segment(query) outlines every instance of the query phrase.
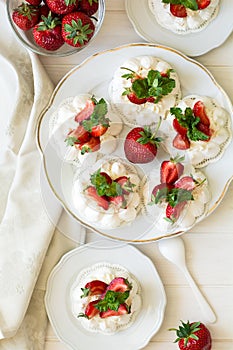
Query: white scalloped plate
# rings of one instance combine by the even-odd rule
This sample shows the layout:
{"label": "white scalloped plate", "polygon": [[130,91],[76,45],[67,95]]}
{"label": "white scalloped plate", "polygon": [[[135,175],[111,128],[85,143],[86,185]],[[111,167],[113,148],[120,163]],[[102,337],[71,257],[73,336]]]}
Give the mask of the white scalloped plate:
{"label": "white scalloped plate", "polygon": [[222,0],[220,6],[219,12],[217,16],[206,28],[199,32],[182,35],[176,34],[160,26],[151,12],[149,8],[147,0],[125,0],[125,6],[128,17],[138,35],[149,42],[170,46],[175,48],[190,56],[199,56],[221,45],[228,37],[231,33],[233,29],[232,12],[233,14],[233,1],[229,0]]}
{"label": "white scalloped plate", "polygon": [[[159,330],[163,320],[166,303],[166,295],[161,281],[156,269],[151,260],[134,247],[129,245],[115,244],[109,241],[105,241],[104,246],[102,242],[91,244],[87,244],[71,251],[62,257],[61,261],[57,264],[51,273],[48,281],[45,302],[48,316],[55,332],[60,340],[74,350],[84,349],[88,350],[95,349],[106,349],[117,350],[123,347],[128,350],[135,350],[144,348],[148,343],[153,335]],[[101,261],[105,261],[111,264],[119,264],[125,268],[139,280],[141,287],[142,307],[133,324],[128,328],[110,336],[99,333],[94,334],[84,329],[72,313],[70,298],[70,289],[80,271]]]}
{"label": "white scalloped plate", "polygon": [[[125,226],[115,229],[98,229],[98,227],[85,221],[80,217],[75,209],[72,198],[72,182],[74,177],[72,164],[64,164],[64,160],[60,159],[55,149],[48,142],[49,120],[52,114],[63,100],[71,96],[81,93],[86,92],[109,99],[108,92],[108,87],[114,72],[123,62],[132,57],[143,55],[152,55],[160,58],[168,62],[177,72],[180,78],[182,90],[184,96],[189,94],[208,95],[213,98],[223,107],[228,111],[233,120],[233,113],[231,101],[219,84],[217,83],[209,71],[201,64],[173,49],[155,44],[131,44],[98,53],[90,57],[81,64],[69,72],[61,81],[57,86],[47,107],[41,114],[38,127],[37,138],[38,144],[43,156],[43,163],[49,183],[54,193],[69,213],[82,224],[103,236],[122,241],[141,243],[153,241],[166,237],[172,236],[185,232],[179,228],[171,232],[164,233],[158,232],[139,217],[129,226]],[[221,159],[216,162],[210,164],[202,170],[207,176],[211,190],[212,196],[206,216],[213,212],[222,199],[233,177],[233,164],[232,160],[233,148],[232,141],[225,151]]]}

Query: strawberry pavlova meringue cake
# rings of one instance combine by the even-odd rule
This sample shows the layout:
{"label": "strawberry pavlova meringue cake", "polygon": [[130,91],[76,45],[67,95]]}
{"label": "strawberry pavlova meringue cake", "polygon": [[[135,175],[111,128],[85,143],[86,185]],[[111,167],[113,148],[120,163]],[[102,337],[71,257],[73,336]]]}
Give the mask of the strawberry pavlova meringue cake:
{"label": "strawberry pavlova meringue cake", "polygon": [[95,165],[84,170],[78,173],[74,182],[72,195],[74,205],[78,212],[81,218],[90,223],[94,223],[98,227],[108,229],[113,229],[120,226],[132,223],[135,220],[141,209],[140,177],[135,167],[118,158],[119,159],[111,159],[104,161],[100,160]]}
{"label": "strawberry pavlova meringue cake", "polygon": [[171,65],[157,57],[149,56],[139,56],[137,57],[132,57],[122,64],[115,72],[109,87],[109,95],[112,108],[122,117],[125,123],[136,125],[151,125],[155,122],[157,122],[160,116],[164,118],[171,107],[177,104],[181,96],[180,82],[177,74]]}
{"label": "strawberry pavlova meringue cake", "polygon": [[148,217],[151,217],[157,231],[162,233],[167,232],[171,233],[177,231],[187,230],[204,217],[208,209],[208,203],[211,198],[210,190],[206,176],[200,171],[196,169],[188,162],[184,162],[184,157],[177,155],[176,157],[164,160],[160,165],[160,168],[154,168],[148,176],[147,181],[144,187],[144,197],[147,204],[146,210]]}
{"label": "strawberry pavlova meringue cake", "polygon": [[200,31],[207,27],[212,20],[217,16],[219,8],[219,0],[148,0],[149,7],[158,24],[167,29],[177,34],[187,34]]}
{"label": "strawberry pavlova meringue cake", "polygon": [[71,288],[70,295],[72,313],[85,329],[91,332],[95,332],[112,335],[131,326],[140,311],[142,302],[141,299],[141,288],[139,283],[135,277],[126,269],[122,266],[117,264],[111,264],[108,262],[100,262],[80,271]]}
{"label": "strawberry pavlova meringue cake", "polygon": [[122,121],[111,109],[108,102],[103,98],[98,98],[89,94],[79,94],[79,95],[65,99],[58,107],[51,116],[49,126],[49,134],[50,138],[55,144],[63,158],[67,161],[76,162],[76,165],[82,164],[87,155],[92,153],[93,162],[95,160],[96,156],[95,152],[99,150],[106,154],[110,154],[117,148],[117,137],[120,133],[122,129]]}
{"label": "strawberry pavlova meringue cake", "polygon": [[182,99],[176,107],[171,108],[166,123],[163,124],[163,131],[167,136],[164,140],[163,145],[170,154],[174,154],[178,150],[188,156],[193,166],[197,168],[200,168],[216,161],[221,158],[232,137],[230,114],[212,98],[207,96],[189,95]]}

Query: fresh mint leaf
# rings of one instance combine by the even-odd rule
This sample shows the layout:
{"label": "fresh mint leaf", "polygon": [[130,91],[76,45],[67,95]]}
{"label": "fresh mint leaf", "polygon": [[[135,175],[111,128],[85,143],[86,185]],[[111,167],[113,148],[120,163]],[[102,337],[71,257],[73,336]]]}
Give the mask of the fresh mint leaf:
{"label": "fresh mint leaf", "polygon": [[109,309],[113,310],[118,311],[119,306],[125,302],[128,299],[130,291],[120,292],[110,291],[109,289],[105,295],[104,299],[100,300],[95,306],[100,312],[106,311]]}
{"label": "fresh mint leaf", "polygon": [[68,136],[65,140],[65,141],[68,147],[69,146],[74,146],[75,143],[79,143],[79,140],[75,137],[71,136]]}
{"label": "fresh mint leaf", "polygon": [[185,7],[190,9],[194,11],[198,10],[198,4],[196,0],[162,0],[162,2],[167,4],[182,5]]}
{"label": "fresh mint leaf", "polygon": [[173,188],[168,192],[167,199],[168,203],[173,207],[175,207],[178,203],[186,201],[193,200],[194,199],[191,191],[185,189],[179,188]]}
{"label": "fresh mint leaf", "polygon": [[135,93],[138,98],[143,98],[148,97],[148,84],[147,79],[136,79],[132,84],[132,89]]}

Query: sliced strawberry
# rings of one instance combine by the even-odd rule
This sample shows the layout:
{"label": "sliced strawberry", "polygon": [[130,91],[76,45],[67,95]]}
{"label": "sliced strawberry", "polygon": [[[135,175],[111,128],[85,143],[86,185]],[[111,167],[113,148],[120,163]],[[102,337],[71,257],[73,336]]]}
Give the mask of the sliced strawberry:
{"label": "sliced strawberry", "polygon": [[109,203],[106,197],[107,196],[99,196],[95,187],[93,186],[89,186],[86,190],[87,195],[94,199],[97,204],[105,210],[107,210],[109,207]]}
{"label": "sliced strawberry", "polygon": [[117,311],[109,309],[107,311],[103,311],[99,313],[99,315],[101,318],[105,318],[115,316],[120,316],[125,314],[129,314],[130,312],[130,308],[127,304],[123,303],[125,304],[120,304],[120,305]]}
{"label": "sliced strawberry", "polygon": [[89,319],[90,319],[97,315],[98,313],[99,315],[99,311],[95,306],[99,301],[100,300],[96,300],[89,302],[86,307],[85,309],[85,313],[81,313],[77,316],[80,317],[85,317]]}
{"label": "sliced strawberry", "polygon": [[173,16],[182,18],[187,17],[187,13],[186,9],[184,5],[176,4],[170,4],[170,12],[171,12]]}
{"label": "sliced strawberry", "polygon": [[129,178],[126,176],[121,176],[114,180],[116,182],[121,186],[123,190],[123,194],[129,194],[130,192],[129,190],[128,192],[127,185],[129,182]]}
{"label": "sliced strawberry", "polygon": [[106,179],[108,184],[111,184],[112,182],[112,180],[110,176],[105,172],[100,172],[100,175],[104,176]]}
{"label": "sliced strawberry", "polygon": [[166,183],[161,183],[157,185],[153,188],[152,193],[152,194],[155,198],[158,192],[159,191],[160,191],[166,188],[168,190],[172,188],[171,186]]}
{"label": "sliced strawberry", "polygon": [[200,122],[197,125],[197,129],[205,134],[206,135],[210,137],[206,140],[204,140],[208,142],[209,141],[212,134],[212,132],[209,126],[206,125]]}
{"label": "sliced strawberry", "polygon": [[183,174],[184,168],[183,164],[178,161],[179,159],[180,158],[176,158],[172,159],[171,157],[171,159],[167,161],[163,161],[161,165],[160,172],[160,179],[161,183],[173,184],[174,182],[178,180],[179,177]]}
{"label": "sliced strawberry", "polygon": [[127,94],[127,99],[128,97],[129,101],[135,104],[143,104],[147,102],[147,98],[138,98],[134,92],[129,92],[131,93]]}
{"label": "sliced strawberry", "polygon": [[210,5],[211,1],[209,0],[196,0],[198,5],[198,9],[200,10],[204,9]]}
{"label": "sliced strawberry", "polygon": [[95,104],[94,103],[90,98],[89,100],[87,100],[84,108],[76,115],[75,120],[76,122],[80,122],[89,118],[94,111]]}
{"label": "sliced strawberry", "polygon": [[178,133],[183,136],[186,136],[187,132],[187,128],[184,127],[180,125],[177,119],[175,117],[173,121],[173,126],[174,128],[177,132]]}
{"label": "sliced strawberry", "polygon": [[172,207],[168,202],[166,209],[166,217],[172,220],[173,222],[177,220],[179,217],[187,202],[185,201],[179,203],[174,207]]}
{"label": "sliced strawberry", "polygon": [[151,96],[147,98],[146,97],[146,102],[154,103],[155,102],[155,98]]}
{"label": "sliced strawberry", "polygon": [[93,126],[90,133],[91,133],[92,136],[97,137],[101,136],[107,131],[108,127],[101,124],[95,126]]}
{"label": "sliced strawberry", "polygon": [[81,297],[83,297],[95,295],[100,295],[105,291],[108,286],[109,285],[104,282],[99,280],[93,280],[87,283],[86,284],[84,288],[82,288],[83,294]]}
{"label": "sliced strawberry", "polygon": [[82,154],[98,151],[100,148],[100,138],[98,137],[94,137],[92,135],[88,142],[85,143],[80,145],[80,149]]}
{"label": "sliced strawberry", "polygon": [[190,176],[185,176],[176,181],[175,186],[177,188],[181,188],[186,190],[191,191],[195,188],[195,183],[192,177]]}
{"label": "sliced strawberry", "polygon": [[190,148],[190,143],[189,139],[185,136],[180,135],[182,134],[177,133],[177,134],[173,140],[173,146],[178,149],[183,150]]}
{"label": "sliced strawberry", "polygon": [[200,118],[200,122],[205,125],[208,126],[210,125],[210,121],[205,111],[205,106],[203,102],[201,101],[197,101],[194,105],[193,110],[194,116]]}
{"label": "sliced strawberry", "polygon": [[126,278],[122,277],[115,277],[110,283],[107,288],[107,290],[109,290],[117,292],[122,292],[128,291],[132,289],[132,287],[128,280]]}
{"label": "sliced strawberry", "polygon": [[90,140],[90,136],[89,132],[88,132],[84,129],[82,125],[78,125],[78,127],[76,129],[72,130],[68,133],[68,135],[66,139],[68,141],[71,137],[74,143],[75,144],[82,144]]}
{"label": "sliced strawberry", "polygon": [[109,199],[110,203],[114,204],[117,208],[123,208],[125,209],[127,204],[125,199],[124,196],[125,195],[120,195],[113,197],[109,197]]}

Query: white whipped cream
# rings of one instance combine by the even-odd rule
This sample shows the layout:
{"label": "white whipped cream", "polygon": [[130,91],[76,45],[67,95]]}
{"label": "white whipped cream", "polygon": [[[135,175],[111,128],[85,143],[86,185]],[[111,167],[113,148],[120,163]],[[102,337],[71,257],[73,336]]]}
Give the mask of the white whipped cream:
{"label": "white whipped cream", "polygon": [[[200,168],[210,163],[218,160],[223,154],[231,139],[231,122],[229,113],[213,99],[207,96],[189,95],[184,98],[177,106],[184,112],[187,107],[193,108],[193,107],[197,101],[202,101],[205,106],[205,111],[210,121],[210,128],[213,132],[209,141],[190,141],[190,148],[183,151],[184,154],[189,157],[191,162],[196,168]],[[167,118],[167,122],[163,122],[162,128],[167,137],[163,144],[168,152],[171,154],[177,153],[177,150],[173,147],[172,142],[176,134],[172,124],[174,118],[175,117],[169,114]],[[178,153],[182,153],[180,149]]]}
{"label": "white whipped cream", "polygon": [[[199,182],[199,183],[203,182],[200,186],[196,186],[192,193],[194,200],[188,201],[176,222],[172,223],[166,220],[166,210],[167,204],[166,202],[152,205],[147,205],[146,210],[148,215],[154,223],[153,229],[162,234],[176,232],[186,230],[190,228],[197,222],[201,220],[205,215],[208,209],[208,202],[210,201],[211,195],[210,190],[206,176],[200,170],[195,170],[191,164],[188,162],[184,164],[184,171],[180,179],[185,176],[189,176],[192,174],[193,178]],[[148,176],[143,192],[146,204],[151,202],[151,196],[153,188],[160,183],[160,168],[154,168]]]}
{"label": "white whipped cream", "polygon": [[193,32],[197,32],[202,30],[217,16],[219,8],[219,0],[212,0],[209,6],[204,9],[195,11],[187,8],[187,17],[182,18],[176,17],[170,12],[170,4],[166,4],[161,1],[163,0],[148,0],[148,4],[151,11],[158,23],[163,27],[177,34],[188,34]]}
{"label": "white whipped cream", "polygon": [[[86,154],[82,155],[80,150],[73,146],[66,146],[64,141],[66,138],[69,130],[77,128],[78,124],[74,119],[76,115],[84,109],[87,101],[93,96],[89,94],[79,94],[79,95],[72,97],[67,98],[61,102],[61,103],[51,116],[49,123],[49,135],[50,139],[53,143],[57,150],[60,156],[69,162],[75,162],[76,166],[81,165],[86,158]],[[108,129],[104,135],[100,136],[101,146],[99,151],[105,154],[110,154],[114,152],[117,146],[117,137],[122,130],[123,126],[121,118],[117,114],[113,112],[109,104],[105,98],[108,106],[108,112],[106,116],[110,121],[110,125]],[[96,155],[92,157],[95,162]],[[95,98],[99,101],[99,96]]]}
{"label": "white whipped cream", "polygon": [[[122,94],[126,88],[131,86],[131,81],[121,77],[128,71],[119,67],[114,74],[114,75],[109,87],[109,92],[112,108],[116,110],[121,116],[126,123],[142,125],[149,125],[158,122],[159,116],[165,117],[170,108],[177,104],[178,101],[181,97],[180,83],[176,72],[171,72],[170,77],[176,81],[176,85],[172,92],[164,97],[157,103],[147,102],[141,105],[134,104],[128,100],[127,96],[122,96]],[[138,56],[130,59],[123,63],[122,63],[121,67],[129,68],[137,73],[142,77],[146,77],[149,71],[153,69],[165,73],[168,69],[173,69],[168,63],[158,58],[151,56]]]}
{"label": "white whipped cream", "polygon": [[[101,161],[97,162],[94,168],[89,168],[77,176],[77,178],[74,182],[72,195],[74,206],[78,211],[80,216],[85,218],[89,223],[93,223],[97,226],[102,228],[111,229],[130,223],[135,220],[141,209],[140,180],[140,178],[136,171],[135,167],[131,165],[125,164],[119,160],[114,160],[101,163]],[[110,204],[108,209],[106,211],[102,208],[91,198],[86,195],[84,189],[91,184],[90,181],[90,174],[95,172],[100,167],[102,172],[106,172],[113,180],[121,176],[127,176],[135,186],[132,188],[133,192],[130,192],[125,198],[127,202],[127,206],[125,209],[121,208],[116,208],[115,204]]]}
{"label": "white whipped cream", "polygon": [[[139,312],[142,304],[141,297],[141,288],[139,283],[136,278],[123,267],[117,264],[111,264],[107,262],[100,262],[85,269],[80,272],[71,287],[70,294],[71,307],[73,315],[84,328],[91,332],[97,332],[109,335],[114,334],[131,326]],[[82,318],[84,317],[77,318],[79,313],[84,313],[87,303],[98,298],[97,296],[89,296],[85,298],[81,298],[82,293],[81,288],[84,288],[85,284],[93,280],[100,280],[108,284],[116,277],[123,277],[128,279],[132,286],[129,297],[125,302],[130,306],[131,304],[131,313],[119,316],[114,316],[106,318],[101,318],[97,315],[90,319]]]}

